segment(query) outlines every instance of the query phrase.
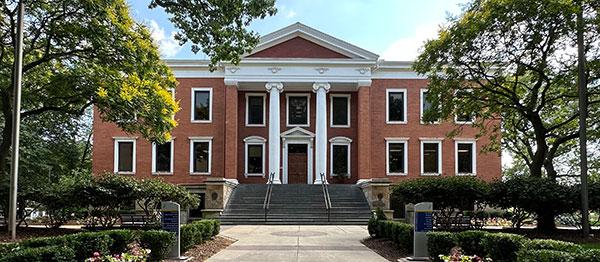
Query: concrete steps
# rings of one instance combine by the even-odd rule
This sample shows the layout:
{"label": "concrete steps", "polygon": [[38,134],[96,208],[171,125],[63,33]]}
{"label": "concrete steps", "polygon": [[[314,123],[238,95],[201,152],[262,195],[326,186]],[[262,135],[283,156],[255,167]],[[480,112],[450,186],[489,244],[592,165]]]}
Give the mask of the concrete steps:
{"label": "concrete steps", "polygon": [[360,188],[353,185],[334,184],[328,185],[332,207],[328,215],[321,185],[273,185],[270,206],[265,220],[264,200],[268,185],[260,184],[241,184],[234,190],[226,207],[220,218],[222,224],[236,225],[247,224],[290,225],[325,225],[330,224],[353,225],[366,225],[371,215],[369,206]]}

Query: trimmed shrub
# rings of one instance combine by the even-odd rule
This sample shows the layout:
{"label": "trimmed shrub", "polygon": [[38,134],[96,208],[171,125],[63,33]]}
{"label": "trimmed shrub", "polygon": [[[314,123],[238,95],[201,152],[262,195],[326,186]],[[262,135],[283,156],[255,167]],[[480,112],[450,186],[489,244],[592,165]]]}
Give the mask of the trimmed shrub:
{"label": "trimmed shrub", "polygon": [[26,248],[35,248],[39,247],[56,246],[62,246],[67,245],[65,236],[61,236],[57,237],[43,237],[27,239],[21,242],[20,246]]}
{"label": "trimmed shrub", "polygon": [[94,252],[98,252],[103,255],[110,255],[110,251],[109,249],[113,244],[113,239],[109,235],[102,232],[85,232],[69,235],[64,236],[68,247],[72,248],[74,250],[77,261],[82,261],[92,256]]}
{"label": "trimmed shrub", "polygon": [[483,247],[482,242],[483,239],[488,233],[484,231],[472,230],[464,231],[456,234],[456,244],[463,249],[465,255],[476,255],[480,257],[485,257],[486,253]]}
{"label": "trimmed shrub", "polygon": [[414,238],[413,240],[414,234],[414,228],[412,225],[400,222],[394,222],[394,227],[396,228],[394,237],[393,238],[394,242],[395,242],[400,246],[404,248],[408,251],[412,252],[414,246],[413,244]]}
{"label": "trimmed shrub", "polygon": [[456,241],[457,243],[456,237],[454,233],[446,232],[427,232],[428,242],[428,251],[431,258],[435,261],[440,261],[438,257],[440,255],[448,255],[451,249],[456,246]]}
{"label": "trimmed shrub", "polygon": [[16,243],[0,243],[0,258],[5,254],[7,254],[13,251],[13,249],[17,248],[20,246]]}
{"label": "trimmed shrub", "polygon": [[215,219],[214,220],[210,220],[213,224],[213,236],[215,236],[219,234],[220,232],[220,221]]}
{"label": "trimmed shrub", "polygon": [[184,252],[188,250],[198,243],[202,243],[202,235],[200,231],[199,232],[198,227],[197,227],[191,224],[185,224],[187,225],[182,225],[180,230],[181,252]]}
{"label": "trimmed shrub", "polygon": [[585,249],[580,251],[575,254],[575,261],[580,262],[600,262],[600,249]]}
{"label": "trimmed shrub", "polygon": [[68,247],[62,246],[45,246],[47,247],[28,248],[17,250],[13,252],[8,253],[4,256],[0,258],[0,262],[37,262],[41,261],[48,262],[67,262],[76,261],[75,254],[74,250]]}
{"label": "trimmed shrub", "polygon": [[378,237],[376,234],[378,224],[378,220],[374,217],[371,217],[368,222],[368,232],[371,237]]}
{"label": "trimmed shrub", "polygon": [[524,242],[524,248],[530,250],[550,250],[568,252],[578,252],[582,250],[581,246],[574,243],[568,242],[549,239],[531,239],[533,240],[528,240]]}
{"label": "trimmed shrub", "polygon": [[113,241],[112,245],[108,248],[111,254],[119,254],[127,252],[128,245],[134,241],[135,239],[134,233],[131,230],[119,229],[117,230],[111,230],[102,232],[110,237]]}
{"label": "trimmed shrub", "polygon": [[575,258],[573,254],[568,252],[553,250],[531,250],[523,249],[517,253],[517,260],[520,262],[558,262],[556,261],[565,262],[576,262]]}
{"label": "trimmed shrub", "polygon": [[149,261],[160,261],[164,259],[168,253],[171,247],[175,241],[175,235],[170,232],[159,230],[150,230],[142,232],[139,237],[140,245],[151,250],[150,256],[148,258]]}
{"label": "trimmed shrub", "polygon": [[520,235],[515,234],[503,233],[491,233],[484,236],[482,243],[483,247],[487,255],[496,262],[503,261],[516,261],[516,254],[523,246],[526,238]]}

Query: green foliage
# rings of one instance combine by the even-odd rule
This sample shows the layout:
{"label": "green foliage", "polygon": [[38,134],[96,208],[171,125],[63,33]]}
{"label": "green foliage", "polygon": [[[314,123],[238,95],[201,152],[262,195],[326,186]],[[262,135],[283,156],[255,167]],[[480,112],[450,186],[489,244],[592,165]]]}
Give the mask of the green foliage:
{"label": "green foliage", "polygon": [[455,233],[445,232],[428,232],[427,235],[428,252],[429,252],[431,258],[437,261],[439,260],[438,255],[446,255],[450,254],[450,250],[457,245],[457,239]]}
{"label": "green foliage", "polygon": [[217,220],[200,220],[181,226],[181,247],[183,252],[198,244],[200,244],[218,234],[220,230],[220,222]]}
{"label": "green foliage", "polygon": [[576,261],[581,262],[600,262],[600,250],[594,249],[585,249],[575,254]]}
{"label": "green foliage", "polygon": [[109,249],[113,244],[113,239],[108,235],[103,233],[91,232],[85,232],[69,235],[64,236],[68,247],[72,248],[74,250],[77,261],[82,261],[87,258],[92,256],[94,252],[98,252],[101,254],[111,254]]}
{"label": "green foliage", "polygon": [[369,219],[368,223],[368,227],[367,227],[369,235],[372,237],[377,237],[376,235],[378,220],[373,216]]}
{"label": "green foliage", "polygon": [[541,250],[522,250],[517,253],[517,260],[520,262],[554,262],[558,261],[563,262],[576,262],[574,255],[568,252],[553,250],[547,250],[543,249]]}
{"label": "green foliage", "polygon": [[63,262],[67,262],[76,261],[75,256],[74,250],[68,247],[64,246],[45,246],[47,247],[30,248],[22,249],[18,250],[8,253],[3,256],[0,255],[0,262]]}
{"label": "green foliage", "polygon": [[131,230],[117,229],[116,230],[102,231],[102,232],[110,237],[113,241],[112,245],[109,248],[111,254],[120,254],[126,252],[129,244],[135,240],[135,234]]}
{"label": "green foliage", "polygon": [[524,249],[531,250],[550,250],[568,252],[577,252],[582,250],[581,246],[577,244],[569,242],[555,240],[549,239],[531,239],[533,240],[528,240],[524,242]]}
{"label": "green foliage", "polygon": [[1,258],[3,254],[7,254],[11,252],[15,249],[19,247],[20,246],[16,243],[0,243],[0,258]]}
{"label": "green foliage", "polygon": [[199,204],[199,198],[191,193],[183,187],[171,183],[167,183],[160,179],[155,179],[157,178],[139,180],[126,177],[130,182],[135,184],[139,189],[135,196],[135,199],[138,204],[144,211],[146,215],[154,219],[155,223],[159,223],[159,210],[155,207],[159,206],[162,201],[170,201],[177,202],[182,208],[186,208],[196,206]]}
{"label": "green foliage", "polygon": [[434,202],[434,209],[463,209],[467,207],[473,208],[474,203],[484,201],[489,189],[488,185],[484,181],[477,178],[469,177],[443,176],[445,177],[423,178],[403,181],[394,186],[392,194],[405,203]]}
{"label": "green foliage", "polygon": [[150,256],[148,258],[149,261],[160,261],[164,259],[168,253],[171,247],[175,241],[175,235],[169,232],[158,230],[151,230],[147,231],[140,232],[139,240],[142,247],[147,248],[151,250]]}
{"label": "green foliage", "polygon": [[492,234],[488,234],[483,238],[482,245],[484,249],[489,256],[494,261],[515,261],[516,257],[516,254],[524,245],[526,238],[520,235],[505,233],[496,233]]}
{"label": "green foliage", "polygon": [[181,45],[191,41],[194,54],[201,51],[210,57],[213,66],[222,61],[231,61],[235,63],[239,62],[243,54],[251,51],[258,42],[258,37],[256,33],[249,31],[245,29],[254,19],[261,19],[275,14],[274,0],[215,1],[201,0],[151,0],[150,7],[154,8],[159,6],[165,9],[171,16],[169,20],[180,30],[175,36]]}
{"label": "green foliage", "polygon": [[464,231],[456,234],[456,241],[457,245],[463,249],[464,254],[471,255],[476,255],[480,257],[485,257],[486,253],[482,243],[483,240],[488,233],[484,231],[472,230]]}
{"label": "green foliage", "polygon": [[412,251],[413,247],[413,242],[414,228],[412,225],[401,222],[394,221],[390,220],[375,220],[376,225],[372,227],[373,232],[372,236],[383,238],[387,238],[395,243],[400,247],[408,251]]}

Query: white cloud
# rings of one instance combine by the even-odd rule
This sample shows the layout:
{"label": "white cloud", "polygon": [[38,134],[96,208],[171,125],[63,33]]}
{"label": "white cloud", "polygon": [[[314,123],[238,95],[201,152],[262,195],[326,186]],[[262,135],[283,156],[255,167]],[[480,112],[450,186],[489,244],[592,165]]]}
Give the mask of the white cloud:
{"label": "white cloud", "polygon": [[289,19],[293,18],[297,16],[297,14],[294,10],[290,9],[288,9],[285,5],[281,5],[277,7],[278,11],[282,14],[285,14],[285,18]]}
{"label": "white cloud", "polygon": [[286,18],[292,18],[296,17],[297,13],[295,11],[291,10],[287,13]]}
{"label": "white cloud", "polygon": [[181,50],[182,46],[181,47],[176,39],[175,41],[175,32],[170,32],[170,36],[167,37],[164,29],[160,27],[160,25],[154,20],[150,20],[149,25],[151,33],[152,38],[159,47],[159,51],[163,57],[172,57],[176,55]]}
{"label": "white cloud", "polygon": [[424,44],[426,40],[436,38],[437,36],[437,32],[439,28],[439,24],[423,24],[425,25],[420,25],[415,28],[415,31],[412,35],[400,38],[390,45],[383,53],[381,57],[386,60],[406,61],[410,61],[415,60]]}

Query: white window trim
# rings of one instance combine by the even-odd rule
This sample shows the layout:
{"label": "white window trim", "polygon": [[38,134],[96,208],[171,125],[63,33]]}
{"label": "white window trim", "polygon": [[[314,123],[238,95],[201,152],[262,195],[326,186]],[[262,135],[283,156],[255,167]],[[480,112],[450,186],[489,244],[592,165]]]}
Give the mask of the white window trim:
{"label": "white window trim", "polygon": [[[409,138],[385,138],[386,142],[386,174],[389,176],[407,176],[408,174],[408,142]],[[404,145],[404,158],[403,156],[404,162],[404,173],[390,172],[389,151],[389,144],[391,143],[403,143]]]}
{"label": "white window trim", "polygon": [[[476,161],[477,157],[477,153],[476,140],[464,139],[456,139],[455,142],[455,174],[458,176],[476,176],[477,170],[477,165]],[[459,173],[458,170],[458,145],[461,144],[471,144],[472,146],[472,168],[473,172],[471,173]]]}
{"label": "white window trim", "polygon": [[[440,176],[442,173],[442,155],[443,157],[442,148],[442,143],[443,139],[439,138],[422,138],[420,142],[420,164],[421,168],[420,170],[421,176]],[[436,173],[425,173],[424,170],[424,144],[426,143],[437,143],[438,145],[438,172]]]}
{"label": "white window trim", "polygon": [[347,165],[348,173],[346,177],[349,178],[351,177],[351,155],[352,157],[351,150],[351,145],[352,141],[350,138],[346,137],[339,136],[337,137],[332,138],[329,140],[330,144],[330,154],[329,159],[330,157],[330,177],[334,177],[333,166],[333,146],[336,145],[342,145],[347,146],[348,150],[347,151]]}
{"label": "white window trim", "polygon": [[431,123],[427,122],[427,123],[423,121],[424,111],[424,106],[425,98],[424,94],[430,89],[420,89],[420,123],[424,125],[429,124],[438,124],[440,123],[439,119],[438,121],[430,122]]}
{"label": "white window trim", "polygon": [[[310,127],[310,110],[311,104],[310,102],[311,98],[310,93],[302,93],[294,94],[296,93],[292,93],[290,94],[286,94],[286,126],[289,127]],[[307,99],[307,124],[302,124],[300,125],[296,124],[290,124],[289,119],[289,112],[290,114],[289,105],[289,98],[292,97],[306,97]]]}
{"label": "white window trim", "polygon": [[[211,175],[212,159],[212,137],[189,137],[189,151],[190,155],[189,164],[189,171],[190,175]],[[208,163],[208,172],[194,172],[193,167],[194,159],[193,148],[193,144],[196,142],[208,142],[209,146]]]}
{"label": "white window trim", "polygon": [[[114,173],[119,174],[127,174],[132,175],[136,173],[136,139],[138,138],[126,137],[115,137],[113,138],[114,142],[114,153],[113,151],[114,156],[113,161]],[[133,149],[132,166],[132,170],[131,172],[127,171],[123,172],[124,171],[118,171],[119,151],[118,143],[120,142],[133,142]]]}
{"label": "white window trim", "polygon": [[[244,139],[245,145],[245,150],[244,157],[245,163],[244,168],[245,166],[244,173],[245,177],[255,177],[253,176],[261,177],[265,177],[265,167],[266,169],[265,160],[266,158],[265,153],[265,145],[267,140],[265,138],[258,136],[251,136]],[[248,170],[248,146],[250,145],[261,145],[262,147],[262,167],[263,173],[249,173]]]}
{"label": "white window trim", "polygon": [[171,143],[170,150],[170,156],[171,154],[170,161],[170,171],[168,172],[160,171],[156,171],[156,153],[157,155],[156,149],[156,145],[157,145],[154,141],[152,144],[152,174],[155,175],[172,175],[173,173],[174,153],[174,140],[169,140],[171,141],[166,141]]}
{"label": "white window trim", "polygon": [[[266,125],[266,94],[264,93],[246,93],[245,97],[246,99],[246,106],[245,125],[248,127],[265,127]],[[249,97],[251,96],[259,96],[263,98],[263,107],[262,111],[263,115],[263,123],[261,124],[249,124]]]}
{"label": "white window trim", "polygon": [[[389,124],[407,124],[408,119],[407,108],[408,101],[407,100],[407,89],[403,88],[393,88],[391,89],[386,89],[386,123]],[[389,102],[389,94],[392,93],[396,93],[398,92],[402,92],[403,94],[403,99],[404,103],[403,104],[404,108],[403,113],[404,111],[404,121],[390,121]]]}
{"label": "white window trim", "polygon": [[[335,128],[349,128],[351,124],[351,95],[349,94],[331,94],[330,97],[330,127]],[[333,101],[335,97],[342,97],[347,98],[347,125],[334,125],[333,120]]]}
{"label": "white window trim", "polygon": [[[473,111],[472,117],[470,121],[460,121],[459,122],[458,117],[455,113],[454,117],[454,120],[455,124],[466,125],[470,125],[474,123],[475,119],[475,114]],[[470,89],[466,89],[464,90],[460,90],[461,91],[471,92],[474,90]],[[457,89],[454,93],[455,97],[459,90],[458,90]]]}
{"label": "white window trim", "polygon": [[[206,87],[202,87],[204,88],[192,88],[191,91],[191,115],[190,113],[192,123],[210,123],[212,122],[213,104],[213,93],[212,88]],[[195,120],[195,92],[198,91],[208,91],[209,93],[209,119],[207,120]]]}

